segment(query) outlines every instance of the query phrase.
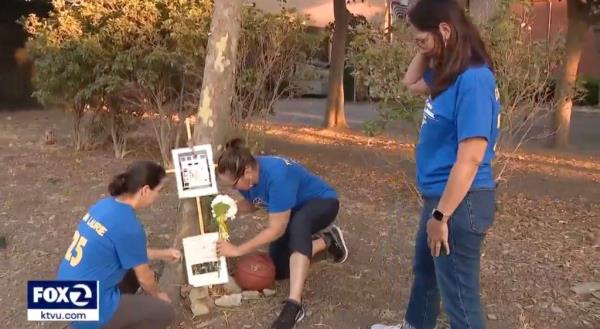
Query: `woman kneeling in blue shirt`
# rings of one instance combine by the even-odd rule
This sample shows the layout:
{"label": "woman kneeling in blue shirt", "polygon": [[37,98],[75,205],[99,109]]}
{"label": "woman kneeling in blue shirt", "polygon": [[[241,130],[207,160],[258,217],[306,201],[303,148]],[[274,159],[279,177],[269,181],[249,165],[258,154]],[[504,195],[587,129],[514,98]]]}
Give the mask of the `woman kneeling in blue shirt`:
{"label": "woman kneeling in blue shirt", "polygon": [[228,257],[238,257],[252,252],[262,245],[270,244],[270,255],[276,265],[276,279],[290,278],[290,294],[279,316],[272,324],[271,329],[291,329],[305,316],[301,302],[303,286],[307,277],[311,258],[322,251],[328,251],[333,261],[340,264],[346,260],[348,253],[342,232],[337,226],[332,225],[337,215],[339,208],[338,196],[335,190],[319,177],[309,171],[298,163],[282,157],[274,156],[253,156],[247,148],[243,147],[240,139],[234,139],[228,143],[218,162],[217,171],[221,180],[240,192],[245,198],[237,204],[240,213],[249,212],[264,207],[268,211],[269,226],[253,238],[237,247],[226,241],[219,241],[218,250],[221,255]]}
{"label": "woman kneeling in blue shirt", "polygon": [[[99,304],[100,320],[92,322],[76,322],[71,325],[76,329],[164,329],[173,321],[174,313],[168,296],[159,290],[154,273],[148,265],[149,260],[156,259],[175,262],[181,258],[180,252],[173,249],[147,249],[145,232],[142,224],[136,215],[136,210],[149,206],[156,200],[162,188],[165,171],[160,165],[147,161],[139,161],[131,165],[124,173],[117,175],[109,185],[109,191],[111,196],[98,201],[80,221],[74,234],[72,242],[60,264],[57,277],[58,280],[88,280],[99,281]],[[135,294],[139,285],[145,294]]]}

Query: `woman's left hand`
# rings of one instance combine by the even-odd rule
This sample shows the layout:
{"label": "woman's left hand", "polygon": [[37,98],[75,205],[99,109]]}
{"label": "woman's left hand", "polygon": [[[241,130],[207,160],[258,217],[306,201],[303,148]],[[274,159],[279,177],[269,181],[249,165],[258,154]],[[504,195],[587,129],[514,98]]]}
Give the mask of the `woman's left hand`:
{"label": "woman's left hand", "polygon": [[233,244],[228,241],[223,240],[219,240],[217,243],[217,253],[219,256],[230,257],[237,257],[241,256],[241,252],[238,246],[237,246]]}
{"label": "woman's left hand", "polygon": [[175,263],[181,260],[182,256],[180,251],[176,249],[166,249],[162,250],[160,259],[161,259],[167,262],[174,263]]}
{"label": "woman's left hand", "polygon": [[450,255],[450,250],[448,242],[448,226],[447,222],[439,221],[433,218],[430,218],[427,223],[427,239],[430,250],[433,257],[439,257],[442,246],[445,247],[446,255]]}

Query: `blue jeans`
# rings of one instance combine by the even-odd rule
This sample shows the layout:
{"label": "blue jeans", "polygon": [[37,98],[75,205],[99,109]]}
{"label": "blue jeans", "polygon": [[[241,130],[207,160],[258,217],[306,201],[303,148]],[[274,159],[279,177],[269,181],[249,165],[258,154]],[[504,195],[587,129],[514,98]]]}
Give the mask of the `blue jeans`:
{"label": "blue jeans", "polygon": [[431,256],[430,249],[427,244],[426,223],[431,217],[432,210],[438,205],[439,199],[433,198],[425,198],[423,210],[416,238],[415,253],[413,265],[414,279],[409,304],[404,320],[415,329],[431,329],[435,327],[440,309],[440,297],[450,321],[451,329],[485,329],[485,324],[480,301],[480,251],[487,230],[493,223],[495,211],[495,190],[479,190],[468,193],[449,221],[449,237],[450,255],[445,255],[435,258]]}

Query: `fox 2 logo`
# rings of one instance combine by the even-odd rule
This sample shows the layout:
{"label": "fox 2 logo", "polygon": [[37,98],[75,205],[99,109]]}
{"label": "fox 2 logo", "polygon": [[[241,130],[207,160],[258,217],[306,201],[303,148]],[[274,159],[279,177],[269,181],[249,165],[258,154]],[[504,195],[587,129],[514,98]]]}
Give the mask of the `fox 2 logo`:
{"label": "fox 2 logo", "polygon": [[28,281],[28,309],[98,309],[98,281]]}

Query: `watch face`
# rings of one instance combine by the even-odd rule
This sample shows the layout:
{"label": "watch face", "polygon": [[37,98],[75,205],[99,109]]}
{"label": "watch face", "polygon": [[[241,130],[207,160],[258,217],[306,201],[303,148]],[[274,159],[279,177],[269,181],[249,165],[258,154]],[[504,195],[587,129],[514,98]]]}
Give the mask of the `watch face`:
{"label": "watch face", "polygon": [[434,210],[432,214],[433,218],[434,218],[439,221],[442,221],[444,216],[443,213],[436,209],[437,210]]}

